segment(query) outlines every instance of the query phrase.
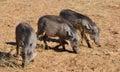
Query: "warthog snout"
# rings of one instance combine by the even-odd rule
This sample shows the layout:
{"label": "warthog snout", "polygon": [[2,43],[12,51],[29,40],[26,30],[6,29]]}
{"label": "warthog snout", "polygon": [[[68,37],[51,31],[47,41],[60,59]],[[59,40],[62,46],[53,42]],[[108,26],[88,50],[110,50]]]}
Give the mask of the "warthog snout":
{"label": "warthog snout", "polygon": [[93,29],[92,33],[90,34],[90,38],[94,41],[96,45],[101,46],[99,41],[99,37],[100,29],[98,27],[94,26]]}
{"label": "warthog snout", "polygon": [[74,36],[70,39],[70,43],[74,52],[77,53],[79,53],[80,49],[79,51],[80,47],[79,48],[81,40],[77,32],[76,32],[72,35]]}

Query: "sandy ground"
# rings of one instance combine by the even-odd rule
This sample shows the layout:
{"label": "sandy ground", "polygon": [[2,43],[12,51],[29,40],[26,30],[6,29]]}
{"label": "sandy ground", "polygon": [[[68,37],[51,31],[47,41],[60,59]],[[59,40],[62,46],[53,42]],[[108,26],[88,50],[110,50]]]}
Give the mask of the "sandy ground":
{"label": "sandy ground", "polygon": [[[0,66],[0,72],[120,72],[120,0],[0,0],[0,52],[8,53],[11,49],[15,51],[16,45],[12,44],[6,44],[9,43],[14,43],[15,41],[15,27],[22,21],[28,22],[35,30],[36,32],[37,28],[37,22],[40,17],[47,14],[55,15],[59,15],[59,12],[63,9],[71,9],[86,15],[90,17],[93,21],[95,21],[98,27],[100,27],[101,31],[100,36],[100,40],[102,47],[97,47],[93,44],[91,49],[87,47],[86,48],[86,43],[84,43],[85,46],[81,46],[80,49],[80,54],[76,54],[65,51],[58,51],[53,49],[47,50],[45,50],[40,47],[35,50],[37,54],[35,58],[35,62],[31,63],[27,68],[23,69],[16,67],[12,67],[6,66],[4,67]],[[53,47],[57,45],[57,43],[49,42],[49,46]],[[68,45],[66,45],[66,49],[72,52],[72,48]],[[43,44],[42,41],[38,41],[38,44]],[[21,61],[22,60],[18,59],[20,63],[21,65]],[[13,55],[16,52],[12,52]]]}

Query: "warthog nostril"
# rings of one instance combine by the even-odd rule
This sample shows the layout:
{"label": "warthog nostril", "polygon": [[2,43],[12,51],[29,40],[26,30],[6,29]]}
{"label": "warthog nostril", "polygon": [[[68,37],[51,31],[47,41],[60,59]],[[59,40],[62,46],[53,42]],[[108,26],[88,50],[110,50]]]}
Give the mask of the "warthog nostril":
{"label": "warthog nostril", "polygon": [[101,47],[100,43],[99,45],[96,46]]}

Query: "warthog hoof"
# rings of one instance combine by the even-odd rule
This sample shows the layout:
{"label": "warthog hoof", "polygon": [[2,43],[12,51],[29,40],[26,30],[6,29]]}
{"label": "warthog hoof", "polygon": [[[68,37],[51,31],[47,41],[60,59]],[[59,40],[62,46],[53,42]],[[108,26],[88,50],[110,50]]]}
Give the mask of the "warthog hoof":
{"label": "warthog hoof", "polygon": [[64,49],[63,47],[63,51],[66,51],[65,47]]}
{"label": "warthog hoof", "polygon": [[89,44],[91,43],[88,43],[88,47],[91,48],[93,47]]}
{"label": "warthog hoof", "polygon": [[45,46],[45,49],[48,50],[49,48],[49,46]]}
{"label": "warthog hoof", "polygon": [[22,63],[22,68],[25,68],[27,65],[28,64]]}
{"label": "warthog hoof", "polygon": [[96,45],[99,47],[101,47],[101,45]]}

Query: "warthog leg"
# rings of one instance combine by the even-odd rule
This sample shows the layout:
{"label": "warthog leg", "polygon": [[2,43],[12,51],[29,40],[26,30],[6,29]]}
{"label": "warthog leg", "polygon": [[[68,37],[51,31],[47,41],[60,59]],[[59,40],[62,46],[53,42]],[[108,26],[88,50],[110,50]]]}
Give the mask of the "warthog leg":
{"label": "warthog leg", "polygon": [[82,34],[84,34],[82,30],[81,35],[81,45],[83,45],[83,39],[84,35]]}
{"label": "warthog leg", "polygon": [[22,64],[23,69],[28,63],[28,62],[27,49],[25,48],[23,49],[22,50],[22,60],[23,58]]}
{"label": "warthog leg", "polygon": [[17,44],[16,49],[16,57],[18,57],[19,53],[19,46]]}
{"label": "warthog leg", "polygon": [[89,40],[86,35],[84,30],[84,28],[82,32],[81,30],[81,38],[82,36],[81,44],[83,40],[83,38],[84,38],[89,48],[92,48],[90,44]]}
{"label": "warthog leg", "polygon": [[49,37],[45,34],[43,37],[43,41],[45,45],[45,49],[46,49],[50,48],[48,47],[46,39]]}
{"label": "warthog leg", "polygon": [[58,47],[62,46],[64,51],[65,51],[65,44],[69,45],[68,44],[68,42],[64,40],[60,40],[59,38],[60,44],[55,47],[56,48],[60,48]]}
{"label": "warthog leg", "polygon": [[64,52],[65,50],[65,44],[69,44],[64,40],[60,39],[60,45],[58,46],[62,45]]}

